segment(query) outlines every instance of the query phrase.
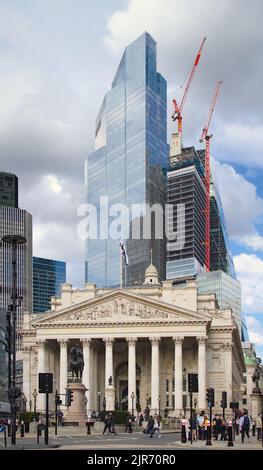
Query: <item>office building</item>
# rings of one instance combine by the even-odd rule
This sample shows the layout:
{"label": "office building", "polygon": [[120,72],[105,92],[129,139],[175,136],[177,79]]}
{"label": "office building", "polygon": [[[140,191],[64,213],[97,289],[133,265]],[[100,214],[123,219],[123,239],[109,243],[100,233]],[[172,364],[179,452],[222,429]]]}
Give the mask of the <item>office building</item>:
{"label": "office building", "polygon": [[216,294],[217,301],[220,309],[225,309],[229,308],[232,310],[234,318],[237,324],[241,338],[241,341],[248,341],[248,333],[245,319],[242,312],[241,299],[241,285],[238,280],[221,270],[213,271],[202,273],[197,275],[197,282],[198,294]]}
{"label": "office building", "polygon": [[[125,49],[110,90],[106,93],[96,120],[95,141],[95,151],[88,156],[85,165],[85,177],[87,201],[99,209],[101,196],[107,196],[109,210],[116,204],[124,204],[129,210],[129,219],[128,236],[120,235],[127,240],[126,245],[129,261],[125,276],[127,286],[143,283],[145,270],[150,263],[152,250],[152,261],[157,266],[160,280],[165,279],[165,239],[157,239],[153,232],[147,239],[143,239],[142,234],[136,239],[132,238],[132,220],[135,222],[136,216],[132,219],[131,208],[133,204],[147,204],[152,205],[158,203],[163,206],[165,199],[165,185],[163,171],[167,164],[168,151],[167,138],[167,87],[165,79],[157,72],[156,61],[156,43],[148,33],[145,33]],[[120,257],[119,240],[103,237],[98,234],[95,238],[86,241],[86,282],[92,282],[100,286],[120,286]],[[98,232],[104,231],[106,226],[105,217],[100,221],[100,209],[98,215]],[[142,222],[142,217],[138,215],[137,219],[138,227]],[[160,225],[164,222],[159,220]]]}
{"label": "office building", "polygon": [[66,262],[37,257],[33,257],[33,312],[35,313],[44,312],[50,310],[50,301],[52,297],[60,296],[60,288],[61,284],[66,282]]}
{"label": "office building", "polygon": [[0,171],[0,206],[18,208],[18,179],[16,175],[9,173]]}
{"label": "office building", "polygon": [[205,257],[205,218],[204,214],[205,202],[204,167],[194,147],[185,148],[181,149],[181,154],[177,153],[177,134],[172,134],[172,140],[170,150],[169,168],[167,174],[167,203],[173,206],[173,213],[169,215],[168,226],[169,231],[177,232],[178,223],[178,219],[181,215],[180,209],[180,205],[184,205],[185,219],[185,231],[184,242],[181,247],[177,247],[173,249],[174,243],[167,241],[167,256],[166,271],[167,279],[173,279],[193,276],[200,272],[204,271]]}

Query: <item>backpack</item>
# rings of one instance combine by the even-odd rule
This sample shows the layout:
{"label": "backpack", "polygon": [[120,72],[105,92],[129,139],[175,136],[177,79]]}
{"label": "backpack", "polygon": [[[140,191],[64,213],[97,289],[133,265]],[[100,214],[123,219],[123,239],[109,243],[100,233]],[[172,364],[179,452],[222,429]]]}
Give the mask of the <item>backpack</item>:
{"label": "backpack", "polygon": [[250,423],[249,417],[246,415],[244,417],[244,427],[249,427]]}

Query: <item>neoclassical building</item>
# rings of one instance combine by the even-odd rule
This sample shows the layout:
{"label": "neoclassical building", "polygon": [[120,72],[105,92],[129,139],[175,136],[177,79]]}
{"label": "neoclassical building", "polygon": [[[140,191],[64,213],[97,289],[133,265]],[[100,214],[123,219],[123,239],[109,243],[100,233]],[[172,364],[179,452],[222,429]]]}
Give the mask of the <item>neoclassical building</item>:
{"label": "neoclassical building", "polygon": [[[168,280],[159,285],[157,269],[152,264],[146,269],[144,285],[119,289],[98,289],[92,284],[86,284],[84,289],[73,289],[70,284],[62,285],[61,298],[52,298],[51,311],[41,314],[25,314],[23,333],[24,368],[23,375],[24,379],[23,388],[28,403],[32,398],[34,389],[38,389],[38,372],[53,372],[55,388],[62,396],[72,379],[72,374],[69,370],[69,352],[73,346],[78,346],[83,350],[84,366],[82,381],[86,388],[86,412],[97,411],[103,402],[107,410],[127,406],[130,411],[137,405],[143,410],[148,406],[152,412],[166,411],[168,415],[176,416],[189,408],[188,373],[197,373],[199,389],[193,396],[194,407],[198,410],[207,409],[206,396],[206,388],[214,387],[216,406],[219,410],[222,391],[227,391],[228,402],[241,400],[240,386],[245,366],[238,329],[231,310],[219,309],[215,295],[198,295],[196,282],[192,280],[175,286]],[[38,394],[37,407],[39,411],[44,411],[44,394]],[[50,404],[54,408],[54,399],[50,396]]]}

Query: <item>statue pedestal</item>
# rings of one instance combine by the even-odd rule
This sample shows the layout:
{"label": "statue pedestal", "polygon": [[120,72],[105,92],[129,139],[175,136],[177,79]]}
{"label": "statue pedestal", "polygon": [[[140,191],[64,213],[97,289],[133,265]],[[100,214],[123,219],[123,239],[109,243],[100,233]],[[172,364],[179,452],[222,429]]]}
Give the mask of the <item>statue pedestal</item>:
{"label": "statue pedestal", "polygon": [[105,388],[106,409],[107,411],[111,411],[115,410],[115,389],[113,386],[109,386]]}
{"label": "statue pedestal", "polygon": [[66,423],[67,422],[79,422],[80,427],[81,426],[85,425],[87,420],[87,416],[85,402],[85,395],[86,389],[85,385],[78,383],[69,383],[68,388],[72,390],[73,394],[73,400],[70,407],[68,407],[64,413]]}
{"label": "statue pedestal", "polygon": [[262,412],[262,408],[263,396],[259,388],[255,387],[252,391],[251,398],[251,411],[252,419],[256,419],[257,415]]}

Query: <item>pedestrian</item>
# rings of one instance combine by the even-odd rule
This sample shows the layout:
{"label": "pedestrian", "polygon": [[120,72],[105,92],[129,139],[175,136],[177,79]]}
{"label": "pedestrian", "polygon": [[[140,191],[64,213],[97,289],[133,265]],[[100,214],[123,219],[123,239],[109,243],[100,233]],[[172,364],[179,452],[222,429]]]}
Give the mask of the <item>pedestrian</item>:
{"label": "pedestrian", "polygon": [[58,419],[58,425],[59,427],[63,427],[64,421],[63,423],[64,416],[62,411],[60,410],[59,409],[57,413]]}
{"label": "pedestrian", "polygon": [[143,413],[140,413],[139,418],[139,423],[138,421],[139,426],[142,426],[142,424],[144,420]]}
{"label": "pedestrian", "polygon": [[109,428],[110,432],[116,435],[117,435],[117,433],[115,427],[115,419],[112,413],[110,413],[109,418]]}
{"label": "pedestrian", "polygon": [[257,440],[261,440],[262,424],[262,420],[261,413],[259,413],[256,419],[256,424],[257,436]]}
{"label": "pedestrian", "polygon": [[222,440],[226,441],[227,439],[227,432],[226,434],[227,427],[227,423],[224,417],[221,417],[221,422],[222,420],[221,427],[221,439],[219,440],[223,441]]}
{"label": "pedestrian", "polygon": [[108,435],[111,431],[110,424],[110,417],[107,415],[105,415],[104,422],[104,428],[103,433],[104,435],[107,429],[108,429]]}
{"label": "pedestrian", "polygon": [[215,440],[218,440],[219,433],[220,434],[222,435],[222,420],[221,416],[217,415],[215,417]]}
{"label": "pedestrian", "polygon": [[198,434],[198,438],[201,440],[205,439],[204,438],[203,430],[204,416],[204,411],[202,411],[197,418]]}
{"label": "pedestrian", "polygon": [[158,438],[161,438],[160,425],[160,417],[156,416],[154,419],[154,422],[150,432],[149,433],[149,437],[151,437],[151,439],[156,431],[158,432]]}
{"label": "pedestrian", "polygon": [[240,431],[241,435],[241,439],[242,443],[244,443],[245,433],[248,439],[249,437],[250,439],[249,432],[251,425],[251,420],[248,414],[247,410],[246,409],[240,419],[239,426]]}

